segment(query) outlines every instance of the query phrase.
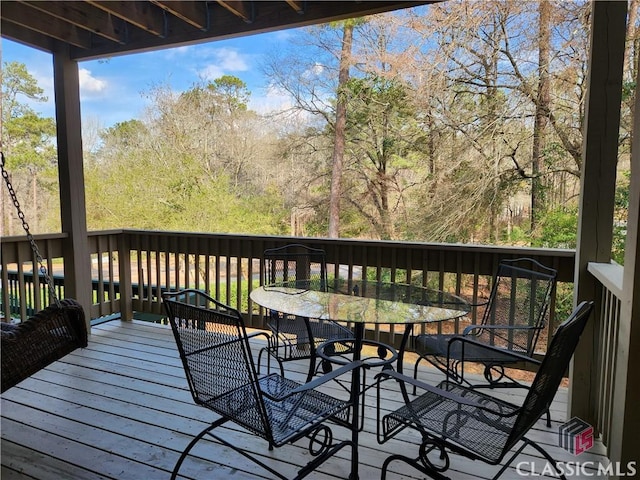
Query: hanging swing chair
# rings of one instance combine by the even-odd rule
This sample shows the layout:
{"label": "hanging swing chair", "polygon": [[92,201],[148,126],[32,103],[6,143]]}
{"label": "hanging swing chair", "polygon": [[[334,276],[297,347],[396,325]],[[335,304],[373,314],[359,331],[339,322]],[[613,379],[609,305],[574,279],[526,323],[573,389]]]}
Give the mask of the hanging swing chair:
{"label": "hanging swing chair", "polygon": [[[88,334],[84,311],[79,303],[72,299],[59,299],[55,291],[53,281],[48,273],[24,216],[6,170],[4,154],[0,152],[2,174],[34,254],[48,287],[51,304],[21,323],[13,324],[4,321],[0,322],[1,356],[1,392],[4,392],[38,371],[78,348],[87,346]],[[9,306],[5,305],[6,317],[10,317]]]}

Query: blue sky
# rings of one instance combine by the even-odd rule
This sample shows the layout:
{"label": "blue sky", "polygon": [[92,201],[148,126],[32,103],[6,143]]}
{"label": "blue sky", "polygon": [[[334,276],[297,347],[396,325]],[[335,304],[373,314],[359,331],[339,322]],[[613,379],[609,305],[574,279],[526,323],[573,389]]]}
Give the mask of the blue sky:
{"label": "blue sky", "polygon": [[[226,74],[236,76],[245,82],[251,92],[251,108],[260,112],[277,109],[287,104],[287,99],[271,89],[261,72],[260,65],[268,54],[285,47],[297,30],[285,30],[275,32],[164,50],[79,63],[81,91],[81,105],[83,121],[98,122],[99,127],[107,127],[119,122],[141,117],[146,101],[142,93],[150,91],[154,85],[170,85],[174,91],[184,91],[200,80],[212,80]],[[2,38],[2,62],[18,61],[25,64],[49,99],[47,103],[36,103],[31,106],[44,116],[54,117],[52,55]]]}

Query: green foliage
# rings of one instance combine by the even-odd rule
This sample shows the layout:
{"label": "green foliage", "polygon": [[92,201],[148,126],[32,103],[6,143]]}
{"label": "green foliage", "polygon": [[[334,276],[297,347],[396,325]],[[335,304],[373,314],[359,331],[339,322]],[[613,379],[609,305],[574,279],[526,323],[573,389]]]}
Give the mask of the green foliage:
{"label": "green foliage", "polygon": [[612,259],[622,265],[624,264],[625,245],[627,233],[627,225],[629,205],[630,183],[631,172],[627,170],[619,173],[615,193],[613,234],[612,245]]}
{"label": "green foliage", "polygon": [[206,112],[211,117],[222,114],[231,115],[237,112],[247,112],[249,99],[251,94],[242,80],[237,77],[228,75],[225,75],[203,85],[196,85],[180,95],[180,100],[187,106],[191,106]]}
{"label": "green foliage", "polygon": [[347,83],[342,93],[347,99],[347,162],[350,166],[346,171],[343,191],[347,193],[348,210],[343,209],[341,216],[343,235],[361,236],[366,235],[386,239],[397,238],[396,229],[402,226],[403,218],[397,214],[396,206],[403,203],[406,191],[415,185],[413,177],[421,168],[420,164],[424,154],[420,149],[425,144],[414,140],[423,138],[424,134],[416,119],[416,109],[408,97],[407,86],[397,79],[383,77],[372,72],[363,77],[353,77]]}
{"label": "green foliage", "polygon": [[532,240],[532,245],[537,247],[550,248],[564,248],[575,249],[577,240],[577,227],[578,215],[577,206],[564,209],[560,208],[546,212],[541,219],[539,228],[535,236]]}
{"label": "green foliage", "polygon": [[110,141],[124,148],[133,147],[137,144],[142,136],[150,134],[142,121],[135,119],[124,121],[125,122],[119,122],[108,128],[102,131],[100,135],[103,141]]}
{"label": "green foliage", "polygon": [[515,225],[511,227],[511,231],[507,233],[506,228],[503,232],[502,241],[507,244],[518,245],[525,245],[529,244],[531,236],[529,231],[519,226]]}
{"label": "green foliage", "polygon": [[[217,299],[221,302],[235,307],[241,312],[249,312],[249,282],[245,280],[241,283],[240,300],[239,304],[236,303],[238,298],[238,281],[233,281],[228,285],[229,295],[227,295],[227,285],[223,283],[220,286],[220,295]],[[252,290],[258,288],[262,282],[258,279],[251,280]],[[215,297],[215,285],[213,284],[209,286],[209,291]],[[259,309],[259,305],[253,303],[254,313],[258,313]]]}
{"label": "green foliage", "polygon": [[55,206],[57,201],[57,159],[53,141],[56,133],[55,121],[51,118],[43,117],[30,106],[28,102],[43,102],[47,100],[36,80],[27,70],[24,64],[17,62],[10,62],[3,65],[2,74],[2,112],[1,127],[2,149],[6,157],[6,166],[11,175],[12,182],[20,200],[33,232],[37,233],[59,228],[59,211],[45,206]]}
{"label": "green foliage", "polygon": [[614,224],[613,228],[612,251],[612,259],[621,265],[624,265],[625,247],[627,232],[626,224],[624,225],[620,225]]}
{"label": "green foliage", "polygon": [[[348,82],[337,91],[344,23],[312,27],[296,37],[305,43],[277,59],[276,67],[268,69],[270,83],[288,93],[301,115],[292,117],[265,117],[249,110],[250,91],[240,78],[226,75],[211,81],[201,80],[185,91],[175,92],[165,85],[148,92],[148,116],[115,124],[101,133],[102,145],[85,164],[89,227],[94,228],[138,227],[206,231],[226,231],[324,236],[327,232],[337,98],[346,100],[347,124],[340,210],[342,237],[482,243],[501,242],[559,247],[575,246],[575,209],[555,209],[544,214],[535,232],[528,232],[526,215],[506,231],[505,206],[526,203],[531,190],[533,122],[540,76],[536,62],[529,62],[540,48],[536,5],[520,2],[442,2],[417,15],[347,20],[354,27]],[[561,59],[549,65],[548,123],[543,132],[541,176],[545,206],[564,205],[576,194],[584,103],[584,71],[587,57],[588,3],[553,4],[550,45],[552,58]],[[39,186],[47,192],[50,185],[42,180],[56,160],[46,149],[53,129],[28,111],[16,98],[43,99],[43,92],[21,64],[10,64],[3,71],[3,111],[20,113],[13,122],[3,120],[3,140],[19,136],[22,141],[12,143],[14,168],[38,174]],[[613,257],[621,258],[625,220],[616,218]],[[630,113],[623,109],[627,127],[621,127],[622,152],[628,149]],[[634,81],[623,84],[623,97],[629,101],[637,90]],[[620,212],[624,211],[624,191],[619,191]],[[464,18],[468,28],[460,28],[458,18]]]}
{"label": "green foliage", "polygon": [[43,118],[24,101],[29,100],[40,102],[48,101],[35,78],[29,74],[24,64],[16,62],[4,63],[2,74],[2,137],[3,149],[7,155],[10,168],[29,170],[29,175],[35,175],[53,162],[55,165],[55,154],[52,141],[56,132],[55,124],[53,118]]}
{"label": "green foliage", "polygon": [[[250,168],[240,156],[246,151],[247,137],[241,137],[236,144],[245,149],[233,156],[234,138],[244,134],[243,123],[253,117],[245,110],[248,97],[243,81],[226,75],[203,87],[195,87],[180,95],[161,89],[155,92],[153,114],[148,121],[132,120],[116,124],[102,132],[103,148],[97,153],[95,162],[87,166],[86,177],[88,224],[90,229],[130,228],[209,232],[279,234],[286,233],[284,219],[288,218],[280,191],[272,188],[256,188],[252,181],[260,181],[243,171]],[[225,138],[217,139],[221,131]]]}
{"label": "green foliage", "polygon": [[175,165],[158,162],[144,151],[141,155],[117,160],[87,172],[87,193],[90,229],[124,228],[158,229],[209,232],[282,234],[278,220],[284,212],[272,206],[283,204],[273,192],[255,196],[239,196],[234,194],[229,178],[222,174],[213,178],[208,178],[202,166],[187,158],[177,161]]}
{"label": "green foliage", "polygon": [[627,80],[623,82],[622,89],[622,102],[630,100],[628,99],[633,99],[636,89],[637,86],[635,81],[633,80]]}
{"label": "green foliage", "polygon": [[225,100],[230,109],[235,109],[245,111],[247,110],[250,97],[251,94],[247,88],[246,83],[237,77],[228,75],[224,75],[216,79],[211,83],[208,86],[209,91],[213,92],[220,96],[220,98]]}
{"label": "green foliage", "polygon": [[16,118],[33,111],[28,105],[19,101],[20,96],[40,102],[46,102],[47,98],[44,94],[44,90],[38,86],[37,81],[28,71],[25,64],[18,62],[5,62],[1,73],[3,98],[3,118]]}
{"label": "green foliage", "polygon": [[553,332],[557,326],[569,316],[573,309],[573,299],[574,287],[573,283],[558,282],[556,285],[555,319],[556,321],[555,325],[550,325],[550,332]]}

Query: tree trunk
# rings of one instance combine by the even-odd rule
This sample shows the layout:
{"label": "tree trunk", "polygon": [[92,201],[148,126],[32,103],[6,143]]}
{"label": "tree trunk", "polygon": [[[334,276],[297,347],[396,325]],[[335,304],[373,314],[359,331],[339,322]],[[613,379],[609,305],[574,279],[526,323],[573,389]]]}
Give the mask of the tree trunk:
{"label": "tree trunk", "polygon": [[340,61],[337,93],[336,114],[336,119],[334,133],[334,145],[332,161],[332,170],[329,211],[329,227],[328,238],[339,238],[340,210],[340,202],[342,193],[341,186],[343,167],[345,144],[346,116],[346,108],[347,100],[344,94],[344,87],[349,79],[349,72],[353,35],[353,23],[349,21],[345,21],[343,29],[343,37]]}
{"label": "tree trunk", "polygon": [[428,137],[427,144],[428,168],[429,173],[435,177],[435,159],[436,151],[434,135],[435,135],[433,118],[432,114],[431,107],[428,108],[428,114],[426,118],[427,126]]}
{"label": "tree trunk", "polygon": [[545,207],[544,195],[541,174],[545,144],[545,132],[548,123],[549,99],[549,82],[550,22],[551,4],[547,1],[540,1],[539,7],[539,81],[535,115],[533,138],[532,159],[531,217],[531,230],[534,231],[538,224],[541,214]]}
{"label": "tree trunk", "polygon": [[[637,37],[636,20],[637,22],[638,9],[640,6],[640,0],[630,0],[629,5],[626,37],[625,56],[627,63],[627,74],[624,79],[629,82],[633,82],[636,77],[640,55],[637,54],[640,41]],[[629,99],[629,105],[635,105],[635,95],[637,95],[637,86],[633,90],[632,98]],[[631,149],[633,148],[633,137],[635,133],[632,127],[630,134],[629,144]]]}
{"label": "tree trunk", "polygon": [[32,200],[32,206],[33,212],[32,219],[32,223],[31,227],[33,227],[34,231],[38,231],[38,216],[39,210],[37,204],[38,199],[37,196],[37,177],[35,172],[33,172],[31,178]]}
{"label": "tree trunk", "polygon": [[640,40],[636,38],[636,24],[638,12],[638,8],[640,7],[640,0],[630,0],[629,5],[629,9],[627,25],[627,33],[626,38],[627,38],[625,50],[625,58],[627,62],[627,73],[624,78],[629,81],[633,81],[636,77],[636,70],[638,66],[637,42]]}

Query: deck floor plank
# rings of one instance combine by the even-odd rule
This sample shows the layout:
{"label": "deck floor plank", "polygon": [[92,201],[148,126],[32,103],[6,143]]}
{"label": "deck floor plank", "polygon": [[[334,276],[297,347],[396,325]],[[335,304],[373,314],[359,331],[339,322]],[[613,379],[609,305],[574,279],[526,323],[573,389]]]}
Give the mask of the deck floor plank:
{"label": "deck floor plank", "polygon": [[[141,322],[121,322],[116,320],[93,327],[89,346],[68,355],[2,395],[2,478],[43,480],[65,478],[83,480],[130,479],[167,479],[181,451],[194,435],[216,417],[213,413],[193,404],[171,333],[167,327]],[[182,479],[225,478],[233,479],[270,478],[270,474],[223,445],[203,440],[181,468]],[[379,478],[381,464],[387,456],[394,453],[415,454],[418,450],[418,435],[411,431],[402,432],[398,438],[381,445],[376,442],[375,389],[366,396],[366,417],[360,438],[359,459],[362,479]],[[218,429],[223,437],[255,453],[266,463],[290,476],[310,458],[304,441],[269,452],[264,441],[230,423]],[[565,420],[566,392],[561,389],[552,406],[553,425],[549,430],[541,420],[530,433],[530,437],[541,444],[558,460],[575,461],[574,457],[557,445],[557,428]],[[499,468],[453,455],[450,477],[463,480],[491,478]],[[344,449],[309,477],[326,480],[343,479],[348,475],[350,450]],[[390,478],[421,479],[424,475],[397,461],[392,465]],[[400,405],[401,398],[390,381],[380,408],[391,411]],[[543,459],[534,449],[527,449],[518,458],[519,462],[534,463],[538,472],[543,468]],[[305,362],[288,362],[287,376],[302,382],[306,374]],[[596,447],[580,456],[580,461],[605,461],[603,444],[597,442]],[[436,384],[442,374],[423,367],[420,379]],[[523,390],[497,393],[515,403],[522,402]],[[345,391],[333,383],[326,389],[331,394],[346,395]],[[348,431],[337,427],[334,432],[337,438],[348,438]],[[519,478],[513,465],[502,478]],[[256,340],[256,353],[261,341]]]}

